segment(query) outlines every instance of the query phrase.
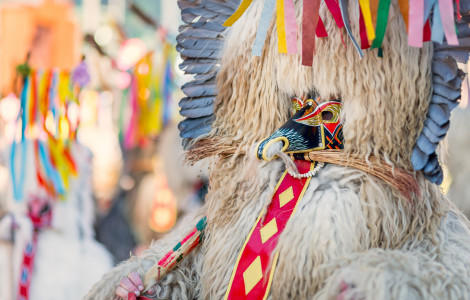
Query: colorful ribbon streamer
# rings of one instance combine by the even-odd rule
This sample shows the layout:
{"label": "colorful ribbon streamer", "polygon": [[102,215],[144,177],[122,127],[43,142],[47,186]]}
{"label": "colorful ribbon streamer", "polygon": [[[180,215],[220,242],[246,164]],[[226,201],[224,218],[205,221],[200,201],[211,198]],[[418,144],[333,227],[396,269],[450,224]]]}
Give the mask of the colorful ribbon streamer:
{"label": "colorful ribbon streamer", "polygon": [[[67,114],[67,108],[70,101],[74,101],[73,93],[75,83],[71,81],[69,72],[63,72],[47,70],[43,71],[33,69],[27,77],[21,95],[21,104],[20,113],[17,119],[17,124],[21,121],[21,149],[18,149],[16,140],[14,140],[11,147],[10,164],[14,197],[18,201],[24,198],[25,173],[27,168],[33,167],[26,164],[27,152],[33,150],[35,173],[38,185],[43,188],[51,197],[64,196],[68,189],[70,176],[77,176],[77,168],[70,150],[70,141],[73,137],[72,130],[63,124],[70,124]],[[29,141],[31,141],[33,148],[28,149]],[[19,161],[15,156],[20,155]]]}
{"label": "colorful ribbon streamer", "polygon": [[408,32],[409,24],[409,0],[398,0],[400,11],[404,21],[407,32]]}
{"label": "colorful ribbon streamer", "polygon": [[360,30],[361,48],[362,49],[366,49],[370,48],[369,39],[367,33],[364,17],[362,13],[362,11],[360,11],[360,17],[359,22]]}
{"label": "colorful ribbon streamer", "polygon": [[[369,0],[359,0],[360,8],[360,15],[363,21],[362,21],[366,30],[367,38],[371,41],[375,39],[375,34],[374,27],[372,21],[371,9],[370,8]],[[361,36],[361,48],[364,49],[362,43],[363,43],[363,39]],[[367,44],[369,44],[368,41]],[[361,25],[361,20],[360,23]]]}
{"label": "colorful ribbon streamer", "polygon": [[322,20],[321,17],[319,17],[317,26],[316,31],[316,36],[320,38],[329,36],[328,35],[326,29]]}
{"label": "colorful ribbon streamer", "polygon": [[[349,37],[353,43],[354,46],[360,57],[361,59],[364,55],[354,36],[352,33],[350,26],[349,16],[348,9],[348,0],[339,0],[339,4],[344,24]],[[385,1],[387,0],[383,0],[381,1]]]}
{"label": "colorful ribbon streamer", "polygon": [[434,6],[436,2],[436,0],[424,0],[424,8],[423,19],[424,21],[428,20],[431,10]]}
{"label": "colorful ribbon streamer", "polygon": [[423,41],[423,29],[425,21],[424,16],[424,0],[414,0],[410,2],[409,11],[409,16],[408,39],[408,45],[415,47],[422,47]]}
{"label": "colorful ribbon streamer", "polygon": [[[21,150],[20,167],[16,168],[15,160],[16,148],[16,142],[14,139],[11,147],[10,160],[10,172],[12,180],[13,190],[13,194],[15,201],[19,201],[23,199],[23,188],[25,179],[26,157],[26,146],[25,135],[27,119],[27,112],[26,103],[27,97],[29,93],[30,87],[30,78],[26,78],[25,80],[23,89],[21,95],[21,110],[18,116],[17,121],[21,120]],[[16,170],[19,169],[19,179],[17,179]]]}
{"label": "colorful ribbon streamer", "polygon": [[266,0],[263,9],[258,27],[257,33],[255,39],[252,50],[252,54],[256,56],[261,56],[262,49],[266,39],[267,33],[274,11],[276,0]]}
{"label": "colorful ribbon streamer", "polygon": [[456,34],[454,16],[453,0],[438,0],[441,19],[446,39],[449,45],[458,45],[458,39]]}
{"label": "colorful ribbon streamer", "polygon": [[312,66],[313,60],[313,56],[315,49],[315,36],[317,25],[319,21],[319,16],[320,0],[304,1],[303,10],[302,35],[302,65],[308,66]]}
{"label": "colorful ribbon streamer", "polygon": [[[455,27],[453,0],[397,0],[408,32],[408,44],[413,47],[422,47],[423,43],[429,40],[430,36],[434,42],[442,43],[445,35],[448,45],[459,45]],[[382,48],[388,22],[391,0],[358,0],[360,10],[359,23],[361,46],[357,43],[351,29],[348,10],[348,0],[325,0],[325,4],[332,15],[338,28],[345,27],[349,37],[361,58],[364,56],[361,49],[374,48]],[[317,0],[303,0],[302,38],[302,65],[311,65],[315,48],[315,36],[320,37],[328,36],[321,18],[318,14],[319,5]],[[278,49],[280,53],[297,53],[297,27],[295,13],[295,8],[293,0],[276,0],[276,19],[278,42]],[[266,0],[261,16],[252,52],[255,56],[260,56],[266,39],[267,33],[274,9],[274,0]],[[246,10],[252,1],[244,0],[237,10],[224,25],[231,26]],[[429,20],[431,9],[434,9],[432,30],[431,31]],[[458,10],[460,5],[459,0],[455,0]],[[458,13],[457,18],[461,17]]]}
{"label": "colorful ribbon streamer", "polygon": [[297,44],[297,35],[298,29],[296,21],[295,9],[294,5],[293,0],[284,0],[284,9],[286,34],[287,50],[288,54],[294,54],[298,53]]}
{"label": "colorful ribbon streamer", "polygon": [[382,46],[383,41],[388,21],[388,17],[391,0],[380,0],[378,8],[377,18],[376,31],[376,37],[371,46],[371,48],[381,48]]}
{"label": "colorful ribbon streamer", "polygon": [[286,33],[285,26],[284,5],[284,1],[282,0],[277,0],[276,11],[276,23],[277,27],[278,43],[278,49],[279,53],[287,53],[287,46]]}
{"label": "colorful ribbon streamer", "polygon": [[431,39],[434,43],[435,42],[442,44],[444,37],[444,29],[442,24],[441,19],[440,13],[438,8],[438,4],[437,2],[434,6],[433,21]]}
{"label": "colorful ribbon streamer", "polygon": [[253,0],[243,0],[239,7],[238,8],[233,15],[228,18],[224,23],[223,26],[231,27],[244,13],[251,4]]}

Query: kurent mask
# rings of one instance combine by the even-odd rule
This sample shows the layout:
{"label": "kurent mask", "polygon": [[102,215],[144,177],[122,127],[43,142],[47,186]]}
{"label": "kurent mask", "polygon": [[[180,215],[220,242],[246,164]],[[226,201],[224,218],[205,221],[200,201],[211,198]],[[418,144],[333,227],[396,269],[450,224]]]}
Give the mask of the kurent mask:
{"label": "kurent mask", "polygon": [[270,136],[259,143],[257,150],[257,158],[268,161],[274,158],[267,154],[269,148],[279,142],[283,142],[281,151],[293,155],[295,159],[304,159],[302,154],[312,151],[328,149],[343,149],[343,139],[341,115],[341,102],[337,100],[333,100],[321,103],[311,99],[304,101],[298,98],[292,99],[293,107],[293,116],[281,127]]}

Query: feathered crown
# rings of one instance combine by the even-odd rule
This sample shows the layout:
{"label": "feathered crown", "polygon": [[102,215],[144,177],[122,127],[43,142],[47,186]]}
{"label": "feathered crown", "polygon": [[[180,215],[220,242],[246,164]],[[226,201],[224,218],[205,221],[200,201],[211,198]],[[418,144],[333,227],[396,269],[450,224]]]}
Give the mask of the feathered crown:
{"label": "feathered crown", "polygon": [[[407,28],[409,47],[422,47],[423,42],[432,41],[434,45],[434,56],[432,62],[432,73],[433,93],[424,125],[412,153],[411,161],[415,170],[422,171],[427,179],[434,183],[442,183],[443,174],[436,152],[437,145],[445,136],[449,127],[450,111],[457,106],[461,95],[461,86],[465,73],[457,67],[457,62],[467,62],[470,49],[470,0],[397,0]],[[217,91],[215,79],[219,68],[219,60],[224,45],[226,29],[237,21],[254,0],[231,1],[217,0],[179,0],[178,4],[182,12],[183,25],[177,38],[177,49],[185,61],[179,67],[186,73],[195,75],[194,80],[185,84],[182,88],[187,97],[180,101],[181,113],[186,119],[179,124],[181,136],[186,139],[194,139],[209,133],[214,118],[213,113],[214,103]],[[260,56],[271,20],[275,11],[279,53],[302,53],[302,65],[311,65],[315,49],[315,36],[320,38],[328,35],[319,13],[321,0],[303,0],[301,46],[301,51],[297,47],[297,27],[295,9],[293,0],[265,0],[251,54]],[[337,26],[345,29],[358,53],[362,58],[364,49],[378,49],[378,56],[382,55],[382,44],[388,23],[391,0],[358,0],[360,9],[359,20],[360,44],[351,31],[348,10],[348,0],[324,0]]]}

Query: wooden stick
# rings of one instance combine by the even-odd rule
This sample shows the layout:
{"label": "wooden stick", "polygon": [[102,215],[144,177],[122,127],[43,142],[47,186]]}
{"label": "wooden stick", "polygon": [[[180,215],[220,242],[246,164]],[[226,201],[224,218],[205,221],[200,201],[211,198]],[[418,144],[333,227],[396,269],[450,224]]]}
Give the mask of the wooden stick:
{"label": "wooden stick", "polygon": [[[415,194],[419,199],[420,195],[419,187],[414,174],[404,169],[398,167],[394,167],[387,163],[382,159],[370,156],[367,161],[363,158],[353,154],[347,155],[341,150],[330,149],[305,153],[304,159],[311,161],[318,161],[335,164],[358,169],[368,173],[384,181],[400,192],[410,201]],[[243,149],[236,145],[222,145],[215,139],[205,139],[194,144],[186,154],[186,159],[192,162],[212,156],[218,156],[226,158],[232,156],[236,153],[242,154],[246,154],[248,148]]]}
{"label": "wooden stick", "polygon": [[203,238],[204,234],[204,230],[206,226],[206,217],[203,217],[197,224],[191,232],[169,252],[159,261],[150,269],[147,271],[144,277],[144,286],[148,289],[165,277],[169,272],[175,268],[177,264],[189,254],[195,248],[200,244]]}

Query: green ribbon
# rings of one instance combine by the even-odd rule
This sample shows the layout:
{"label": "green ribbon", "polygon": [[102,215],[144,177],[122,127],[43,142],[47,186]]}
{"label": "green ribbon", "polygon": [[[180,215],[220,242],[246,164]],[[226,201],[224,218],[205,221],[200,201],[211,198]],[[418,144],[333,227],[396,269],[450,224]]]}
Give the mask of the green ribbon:
{"label": "green ribbon", "polygon": [[376,37],[373,42],[371,48],[380,48],[382,45],[387,25],[390,6],[391,0],[381,0],[379,3],[377,20],[376,29]]}

